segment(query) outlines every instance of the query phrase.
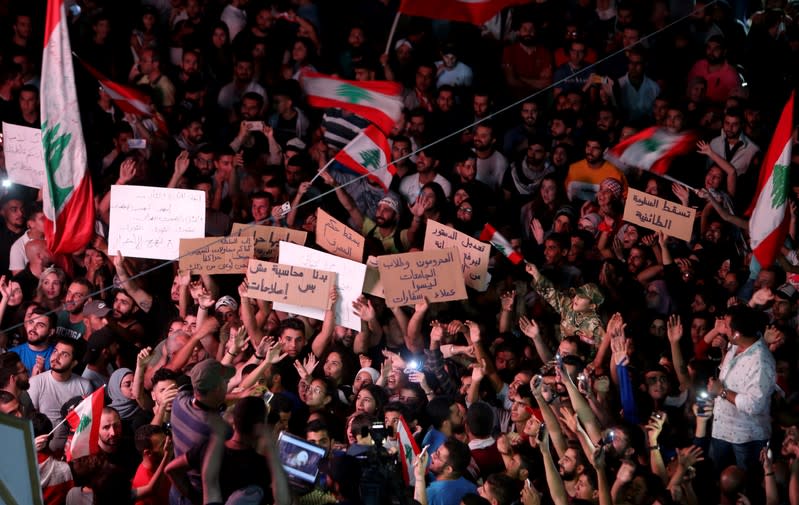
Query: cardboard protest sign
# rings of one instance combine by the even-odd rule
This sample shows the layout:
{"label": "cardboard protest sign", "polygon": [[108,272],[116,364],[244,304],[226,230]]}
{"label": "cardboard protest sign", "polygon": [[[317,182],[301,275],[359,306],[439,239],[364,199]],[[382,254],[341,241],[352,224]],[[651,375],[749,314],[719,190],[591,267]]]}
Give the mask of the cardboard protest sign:
{"label": "cardboard protest sign", "polygon": [[248,236],[244,237],[230,236],[232,237],[213,237],[194,239],[180,239],[180,269],[195,274],[242,274],[246,271],[249,261],[253,257],[254,249],[254,239]]}
{"label": "cardboard protest sign", "polygon": [[663,231],[666,235],[675,237],[690,242],[696,210],[634,189],[629,188],[623,216],[624,221],[657,231]]}
{"label": "cardboard protest sign", "polygon": [[457,248],[449,248],[382,256],[378,257],[380,276],[383,282],[386,303],[388,307],[393,307],[416,304],[425,297],[431,302],[439,302],[466,299],[467,295],[460,260],[460,254]]}
{"label": "cardboard protest sign", "polygon": [[353,260],[358,262],[362,261],[365,242],[364,237],[354,230],[336,219],[319,207],[317,211],[317,221],[315,233],[316,237],[316,243],[325,250],[335,255]]}
{"label": "cardboard protest sign", "polygon": [[45,169],[43,149],[40,129],[10,124],[3,122],[3,147],[6,169],[9,180],[15,183],[34,188],[41,189],[44,183]]}
{"label": "cardboard protest sign", "polygon": [[332,272],[256,260],[252,259],[249,263],[247,271],[247,285],[249,297],[277,302],[282,302],[320,309],[326,309],[329,299],[330,288],[335,284],[336,273]]}
{"label": "cardboard protest sign", "polygon": [[456,247],[461,255],[461,264],[464,278],[466,285],[479,291],[486,291],[490,280],[488,272],[491,246],[455,229],[432,220],[428,220],[423,250],[445,249]]}
{"label": "cardboard protest sign", "polygon": [[246,235],[254,238],[255,257],[261,260],[268,261],[277,261],[279,252],[279,242],[284,241],[291,242],[300,245],[304,245],[307,238],[307,232],[288,228],[259,225],[250,225],[238,223],[234,223],[232,227],[231,236],[242,236]]}
{"label": "cardboard protest sign", "polygon": [[114,254],[119,251],[125,256],[143,258],[173,260],[178,258],[180,238],[201,238],[205,236],[205,195],[204,191],[152,187],[121,185],[113,185],[111,189],[108,247],[109,253]]}
{"label": "cardboard protest sign", "polygon": [[[366,268],[364,264],[287,242],[280,242],[279,253],[279,263],[332,272],[336,273],[335,284],[339,294],[335,307],[336,323],[357,331],[361,330],[361,319],[353,313],[352,304],[362,293]],[[273,309],[306,316],[319,320],[323,320],[325,310],[284,303],[274,302]]]}

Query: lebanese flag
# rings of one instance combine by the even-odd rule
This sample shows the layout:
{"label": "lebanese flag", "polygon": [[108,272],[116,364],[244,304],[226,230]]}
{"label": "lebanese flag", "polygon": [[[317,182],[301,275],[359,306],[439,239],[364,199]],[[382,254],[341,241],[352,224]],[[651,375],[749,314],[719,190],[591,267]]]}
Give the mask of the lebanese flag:
{"label": "lebanese flag", "polygon": [[321,108],[339,108],[353,113],[373,123],[385,133],[389,133],[401,116],[403,106],[401,98],[402,88],[400,83],[389,81],[350,81],[314,72],[302,72],[300,81],[307,96],[307,100],[310,105]]}
{"label": "lebanese flag", "polygon": [[164,133],[168,134],[168,129],[164,120],[160,116],[152,114],[150,104],[150,98],[140,91],[136,89],[115,83],[106,76],[89,64],[81,59],[77,58],[81,64],[99,83],[105,92],[123,112],[132,114],[139,117],[148,118],[152,119],[157,128]]}
{"label": "lebanese flag", "polygon": [[508,240],[503,236],[490,224],[486,223],[479,237],[479,240],[489,242],[504,255],[514,264],[519,264],[525,261],[524,260],[523,256],[514,250]]}
{"label": "lebanese flag", "polygon": [[66,415],[66,421],[74,432],[67,454],[67,461],[94,454],[99,453],[99,436],[100,420],[104,404],[105,385],[86,397],[85,399]]}
{"label": "lebanese flag", "polygon": [[530,3],[530,0],[438,0],[434,1],[428,0],[402,0],[398,11],[406,15],[465,22],[477,25],[481,25],[493,17],[503,9],[510,6]]}
{"label": "lebanese flag", "polygon": [[697,137],[693,132],[672,133],[663,128],[654,126],[646,129],[624,140],[608,150],[604,157],[621,169],[637,168],[653,172],[662,175],[666,173],[671,162],[675,157],[692,152],[695,148]]}
{"label": "lebanese flag", "polygon": [[766,268],[773,264],[788,232],[789,219],[787,219],[789,174],[792,146],[794,95],[793,92],[784,108],[765,157],[759,176],[756,196],[747,212],[750,217],[749,224],[749,231],[753,252],[761,267]]}
{"label": "lebanese flag", "polygon": [[398,442],[400,459],[402,466],[402,473],[404,482],[408,486],[415,486],[415,480],[413,466],[413,458],[419,455],[420,450],[404,418],[400,416],[397,426],[397,438]]}
{"label": "lebanese flag", "polygon": [[391,150],[386,136],[374,125],[370,125],[360,133],[335,156],[335,160],[357,174],[368,174],[369,179],[379,184],[387,192],[392,179],[396,172],[396,168],[391,162]]}
{"label": "lebanese flag", "polygon": [[94,202],[90,178],[87,169],[87,159],[78,106],[64,0],[48,0],[41,81],[41,123],[45,168],[45,183],[43,187],[43,206],[45,217],[45,238],[50,252],[68,254],[82,249],[94,235]]}

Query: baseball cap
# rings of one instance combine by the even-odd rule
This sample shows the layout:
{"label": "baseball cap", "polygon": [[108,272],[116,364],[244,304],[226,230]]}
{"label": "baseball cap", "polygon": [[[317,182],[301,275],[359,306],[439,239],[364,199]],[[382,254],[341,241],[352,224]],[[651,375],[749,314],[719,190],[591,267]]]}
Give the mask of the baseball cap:
{"label": "baseball cap", "polygon": [[222,307],[229,307],[235,311],[239,309],[239,305],[234,298],[228,295],[224,295],[218,300],[215,305],[215,310],[219,310]]}
{"label": "baseball cap", "polygon": [[116,341],[116,336],[108,327],[104,327],[92,333],[88,338],[87,347],[89,351],[100,351],[109,347]]}
{"label": "baseball cap", "polygon": [[227,382],[236,373],[233,367],[223,365],[218,361],[214,359],[207,359],[196,364],[188,374],[191,380],[192,387],[196,390],[207,392],[212,390],[220,386],[224,386]]}
{"label": "baseball cap", "polygon": [[84,306],[82,313],[85,316],[105,317],[110,313],[112,309],[106,303],[101,300],[94,300],[87,302]]}
{"label": "baseball cap", "polygon": [[799,296],[799,292],[797,290],[792,284],[787,283],[780,286],[774,293],[776,296],[791,302],[795,302]]}
{"label": "baseball cap", "polygon": [[574,293],[576,296],[580,296],[589,300],[594,304],[598,306],[602,304],[604,300],[604,297],[599,288],[596,284],[592,283],[587,283],[575,289]]}
{"label": "baseball cap", "polygon": [[291,150],[299,152],[304,151],[307,147],[305,142],[295,136],[294,138],[290,139],[286,144],[285,150]]}

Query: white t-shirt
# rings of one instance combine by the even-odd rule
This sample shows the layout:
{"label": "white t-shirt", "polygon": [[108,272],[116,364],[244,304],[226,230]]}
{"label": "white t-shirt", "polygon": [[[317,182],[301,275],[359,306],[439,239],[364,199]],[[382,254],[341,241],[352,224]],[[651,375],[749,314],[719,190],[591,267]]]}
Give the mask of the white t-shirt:
{"label": "white t-shirt", "polygon": [[[52,372],[47,371],[31,377],[28,393],[34,408],[48,417],[55,427],[63,418],[61,414],[61,407],[70,399],[76,396],[85,397],[92,393],[94,389],[89,381],[73,373],[68,381],[59,382],[54,379]],[[50,444],[51,449],[55,450],[63,448],[67,435],[67,427],[65,423],[54,433],[54,437]]]}
{"label": "white t-shirt", "polygon": [[25,253],[25,245],[33,239],[30,236],[30,231],[25,231],[12,245],[9,254],[9,270],[14,271],[20,271],[25,269],[28,263],[28,259]]}

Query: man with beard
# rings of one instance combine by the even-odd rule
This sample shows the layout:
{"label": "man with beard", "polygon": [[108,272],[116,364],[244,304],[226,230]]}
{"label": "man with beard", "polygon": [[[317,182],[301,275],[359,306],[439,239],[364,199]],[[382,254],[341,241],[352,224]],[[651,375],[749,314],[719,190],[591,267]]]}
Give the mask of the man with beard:
{"label": "man with beard", "polygon": [[554,72],[553,82],[558,83],[554,90],[554,96],[573,91],[580,92],[585,84],[588,77],[587,72],[583,72],[587,64],[585,60],[586,50],[586,43],[578,40],[572,40],[569,46],[569,59]]}
{"label": "man with beard", "polygon": [[93,291],[93,286],[86,278],[77,278],[69,284],[62,310],[58,312],[55,334],[59,337],[67,337],[75,339],[83,338],[87,330],[84,319],[83,310],[86,303],[89,299],[89,294]]}
{"label": "man with beard", "polygon": [[446,178],[437,173],[441,157],[433,148],[427,147],[417,153],[416,164],[417,173],[406,176],[401,180],[399,190],[400,193],[408,204],[413,204],[417,199],[421,192],[423,186],[428,183],[434,182],[440,185],[448,199],[451,195],[451,184]]}
{"label": "man with beard", "polygon": [[429,452],[433,453],[450,438],[457,432],[462,432],[464,427],[464,417],[457,403],[454,398],[447,396],[437,396],[430,401],[426,408],[426,412],[431,422],[430,426],[425,434],[422,442],[422,446],[429,446]]}
{"label": "man with beard", "polygon": [[495,149],[495,142],[494,127],[486,122],[476,127],[473,142],[474,148],[477,158],[477,180],[486,184],[495,192],[499,189],[501,183],[508,166],[508,162],[504,155]]}
{"label": "man with beard", "polygon": [[723,35],[713,35],[706,40],[705,47],[706,58],[696,62],[690,71],[686,81],[690,82],[697,77],[703,77],[707,83],[706,97],[709,101],[719,104],[724,102],[730,94],[730,92],[741,84],[739,75],[735,67],[726,61],[726,44]]}
{"label": "man with beard", "polygon": [[600,185],[606,178],[612,178],[621,181],[626,194],[627,184],[626,179],[623,173],[611,163],[604,159],[604,153],[607,146],[607,141],[605,136],[597,131],[587,136],[584,152],[585,156],[584,160],[571,164],[564,183],[568,199],[573,202],[578,201],[593,201],[598,193]]}
{"label": "man with beard", "polygon": [[567,495],[572,498],[576,497],[577,492],[576,487],[581,475],[583,474],[586,468],[586,462],[579,445],[575,446],[570,446],[564,452],[557,463],[559,473],[563,482]]}
{"label": "man with beard", "polygon": [[101,454],[105,455],[109,462],[123,469],[127,478],[132,479],[141,460],[141,458],[135,449],[132,439],[128,437],[123,437],[123,427],[121,418],[118,412],[113,408],[107,406],[103,408],[99,421],[98,444]]}
{"label": "man with beard", "polygon": [[23,201],[20,197],[9,194],[4,197],[0,203],[0,215],[4,224],[0,228],[0,271],[6,272],[9,267],[10,250],[12,246],[22,235],[25,230],[25,218]]}
{"label": "man with beard", "polygon": [[37,239],[44,239],[44,227],[45,219],[41,204],[38,204],[29,210],[27,221],[27,231],[20,236],[13,244],[10,249],[9,256],[9,269],[13,275],[17,275],[24,270],[29,261],[26,255],[25,245],[32,240]]}
{"label": "man with beard", "polygon": [[[82,361],[85,345],[83,340],[75,340],[67,338],[59,338],[56,343],[50,359],[50,370],[39,374],[31,378],[29,392],[33,407],[48,417],[55,427],[62,421],[61,407],[69,400],[77,396],[85,397],[92,393],[93,389],[89,381],[73,373],[74,368]],[[50,443],[51,450],[58,451],[62,449],[66,441],[67,433],[66,425],[62,425],[56,431]],[[39,316],[32,319],[39,322],[46,318]]]}
{"label": "man with beard", "polygon": [[513,97],[518,98],[528,96],[534,92],[546,87],[552,82],[553,70],[553,60],[551,52],[536,41],[535,32],[535,26],[532,20],[525,19],[520,22],[517,42],[504,49],[502,63],[505,81]]}
{"label": "man with beard", "polygon": [[26,417],[33,409],[30,398],[27,392],[30,386],[29,375],[27,370],[16,353],[8,352],[0,356],[0,390],[4,391],[14,396],[18,403],[18,408]]}
{"label": "man with beard", "polygon": [[527,147],[528,138],[533,135],[537,135],[541,134],[543,129],[541,124],[539,124],[539,107],[537,102],[533,99],[529,98],[521,104],[520,112],[521,122],[506,132],[503,142],[503,152],[507,155],[513,158]]}
{"label": "man with beard", "polygon": [[30,375],[36,375],[49,369],[50,359],[53,352],[53,346],[49,344],[49,339],[54,332],[56,321],[56,317],[41,306],[36,305],[27,311],[24,323],[25,335],[28,341],[8,350],[17,354]]}
{"label": "man with beard", "polygon": [[[724,114],[722,130],[720,135],[711,140],[710,148],[716,156],[721,157],[734,167],[737,176],[744,176],[753,164],[758,164],[760,148],[743,133],[744,118],[743,111],[738,108],[728,108]],[[725,169],[722,162],[714,160],[710,153],[708,162]],[[728,183],[727,191],[733,193],[734,189],[730,188]]]}
{"label": "man with beard", "polygon": [[131,343],[142,342],[145,332],[145,327],[139,319],[140,308],[136,303],[133,297],[124,290],[120,289],[114,295],[112,307],[113,327],[119,330],[124,339]]}
{"label": "man with beard", "polygon": [[458,505],[465,494],[477,492],[476,485],[464,477],[471,458],[469,446],[451,437],[430,454],[429,470],[437,479],[427,487],[428,505]]}
{"label": "man with beard", "polygon": [[502,186],[505,200],[523,200],[528,201],[529,197],[537,194],[542,180],[546,175],[554,172],[554,168],[548,160],[548,152],[546,139],[535,136],[530,136],[527,142],[526,156],[520,157],[517,161],[513,162],[503,175]]}

